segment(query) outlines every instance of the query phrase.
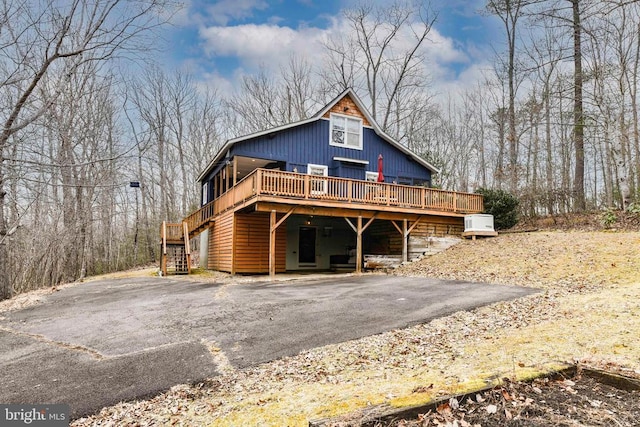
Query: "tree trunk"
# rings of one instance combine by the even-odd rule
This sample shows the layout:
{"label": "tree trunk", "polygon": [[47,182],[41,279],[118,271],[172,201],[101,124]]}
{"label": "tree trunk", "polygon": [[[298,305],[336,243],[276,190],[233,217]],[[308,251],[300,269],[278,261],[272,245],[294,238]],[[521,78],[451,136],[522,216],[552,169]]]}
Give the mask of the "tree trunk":
{"label": "tree trunk", "polygon": [[576,212],[586,211],[585,186],[584,180],[585,170],[584,131],[583,100],[583,84],[582,55],[581,36],[582,32],[580,6],[580,0],[569,0],[572,4],[573,13],[574,67],[574,132],[573,136],[574,142],[574,151],[575,163],[573,189],[574,202],[573,207]]}
{"label": "tree trunk", "polygon": [[554,181],[552,140],[551,125],[551,99],[549,82],[548,79],[545,83],[545,125],[546,159],[546,200],[547,214],[552,215],[554,214],[554,200],[555,186]]}
{"label": "tree trunk", "polygon": [[12,291],[8,268],[9,261],[8,244],[8,231],[6,221],[4,214],[4,208],[6,192],[4,190],[4,177],[3,173],[4,159],[2,149],[3,146],[0,142],[0,300],[11,298],[12,294]]}

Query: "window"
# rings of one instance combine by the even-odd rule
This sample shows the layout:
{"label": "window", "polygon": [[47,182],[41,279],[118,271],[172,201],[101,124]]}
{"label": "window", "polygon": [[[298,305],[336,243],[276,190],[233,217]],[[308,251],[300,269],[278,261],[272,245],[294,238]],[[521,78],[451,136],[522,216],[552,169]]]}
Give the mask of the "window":
{"label": "window", "polygon": [[371,182],[377,182],[378,176],[378,172],[373,172],[367,171],[365,174],[365,180]]}
{"label": "window", "polygon": [[362,150],[362,120],[358,118],[334,114],[330,115],[331,128],[330,137],[330,145]]}
{"label": "window", "polygon": [[208,182],[205,182],[202,187],[202,206],[206,205],[208,202]]}
{"label": "window", "polygon": [[[327,191],[327,179],[311,179],[310,183],[310,187],[311,194],[325,194]],[[322,165],[308,164],[307,169],[309,175],[316,176],[324,177],[328,176],[328,166]]]}

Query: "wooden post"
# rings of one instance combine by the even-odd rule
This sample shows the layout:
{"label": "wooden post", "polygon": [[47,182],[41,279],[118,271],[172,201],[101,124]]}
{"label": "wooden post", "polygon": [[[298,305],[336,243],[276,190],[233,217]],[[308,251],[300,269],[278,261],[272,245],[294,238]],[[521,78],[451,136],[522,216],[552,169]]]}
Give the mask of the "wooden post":
{"label": "wooden post", "polygon": [[403,219],[402,236],[403,236],[402,243],[402,262],[407,262],[408,260],[408,238],[409,232],[407,227],[408,223],[407,218]]}
{"label": "wooden post", "polygon": [[362,216],[358,216],[357,221],[357,228],[356,257],[356,273],[359,274],[362,272],[362,263],[363,259],[362,250],[363,252],[362,243]]}
{"label": "wooden post", "polygon": [[162,239],[161,246],[161,271],[163,276],[166,277],[167,275],[167,255],[166,240],[167,230],[166,225],[166,221],[162,221],[161,238]]}
{"label": "wooden post", "polygon": [[189,232],[188,225],[186,221],[183,221],[183,235],[185,251],[185,255],[187,264],[187,274],[191,274],[191,252],[190,247]]}
{"label": "wooden post", "polygon": [[254,181],[255,187],[255,193],[256,195],[260,195],[262,191],[262,175],[263,177],[262,169],[257,169],[255,172],[255,183]]}
{"label": "wooden post", "polygon": [[270,214],[270,228],[269,251],[269,274],[271,279],[275,278],[276,268],[276,232],[277,228],[276,221],[276,211],[272,210]]}
{"label": "wooden post", "polygon": [[237,255],[236,251],[237,233],[238,235],[237,228],[237,217],[234,212],[232,220],[232,230],[231,253],[231,270],[230,274],[235,277],[236,271]]}
{"label": "wooden post", "polygon": [[232,170],[233,176],[233,186],[235,187],[237,183],[237,156],[234,156],[233,161],[233,172]]}
{"label": "wooden post", "polygon": [[309,198],[310,192],[310,175],[308,174],[307,173],[304,177],[304,198],[307,199]]}

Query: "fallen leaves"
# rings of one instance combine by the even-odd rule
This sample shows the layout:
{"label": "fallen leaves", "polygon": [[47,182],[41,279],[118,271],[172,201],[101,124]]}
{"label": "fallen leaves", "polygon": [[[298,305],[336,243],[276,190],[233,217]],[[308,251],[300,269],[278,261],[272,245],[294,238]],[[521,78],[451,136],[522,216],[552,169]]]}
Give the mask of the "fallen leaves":
{"label": "fallen leaves", "polygon": [[[302,352],[298,355],[242,370],[229,369],[223,375],[193,386],[178,386],[152,399],[116,405],[86,419],[74,421],[73,425],[207,425],[306,425],[308,420],[341,414],[366,406],[387,402],[408,404],[458,392],[493,376],[497,379],[527,370],[536,371],[547,361],[590,358],[591,363],[616,363],[629,372],[639,372],[637,334],[620,335],[618,329],[640,333],[640,291],[637,286],[611,285],[640,283],[638,233],[527,233],[486,240],[468,241],[418,263],[403,266],[398,273],[410,275],[422,274],[434,277],[541,287],[540,293],[516,300],[503,302],[437,319],[425,324]],[[472,401],[477,405],[495,405],[495,414],[481,408],[485,417],[516,418],[521,409],[536,404],[543,393],[543,384],[535,383],[525,397],[508,388],[498,389],[495,396],[478,394]],[[468,427],[474,425],[469,418],[453,417],[455,402],[448,400],[428,425]],[[623,336],[627,347],[619,347],[614,359],[611,351]],[[575,385],[561,384],[565,394],[572,395]],[[210,343],[212,354],[222,354],[214,343]],[[467,402],[457,402],[460,407],[467,407]]]}
{"label": "fallen leaves", "polygon": [[[386,427],[465,426],[502,427],[508,425],[518,426],[545,427],[552,425],[611,425],[628,426],[635,425],[640,413],[640,406],[637,402],[640,397],[640,390],[625,391],[601,383],[591,377],[578,375],[573,379],[565,379],[555,380],[547,378],[536,379],[532,383],[507,381],[502,385],[490,390],[484,391],[460,404],[455,410],[446,402],[439,406],[437,411],[424,413],[412,420],[401,420],[386,424],[379,424]],[[571,387],[576,393],[570,392],[566,387]]]}
{"label": "fallen leaves", "polygon": [[488,415],[489,414],[496,414],[498,410],[497,406],[493,404],[489,404],[491,405],[487,405],[487,406],[485,409]]}

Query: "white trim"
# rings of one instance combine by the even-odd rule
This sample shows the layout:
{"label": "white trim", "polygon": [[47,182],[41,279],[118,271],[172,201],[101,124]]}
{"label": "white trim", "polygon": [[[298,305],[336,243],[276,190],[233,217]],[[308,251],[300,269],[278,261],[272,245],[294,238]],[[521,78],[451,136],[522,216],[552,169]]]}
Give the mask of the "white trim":
{"label": "white trim", "polygon": [[[312,178],[310,181],[310,193],[316,195],[323,194],[327,194],[327,188],[328,184],[327,180],[322,179]],[[328,165],[308,164],[307,167],[307,175],[317,176],[328,177]],[[322,175],[311,173],[312,168],[322,172]]]}
{"label": "white trim", "polygon": [[369,165],[369,161],[365,160],[356,159],[341,157],[333,157],[333,160],[336,161],[350,163],[365,165]]}

